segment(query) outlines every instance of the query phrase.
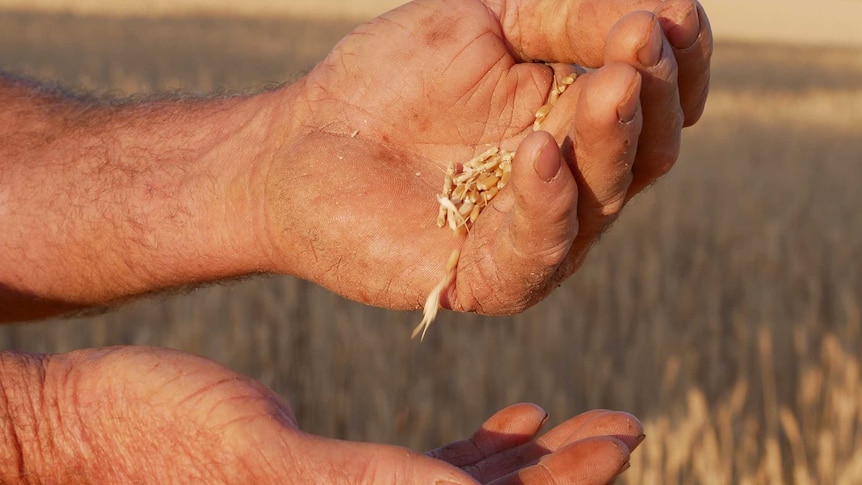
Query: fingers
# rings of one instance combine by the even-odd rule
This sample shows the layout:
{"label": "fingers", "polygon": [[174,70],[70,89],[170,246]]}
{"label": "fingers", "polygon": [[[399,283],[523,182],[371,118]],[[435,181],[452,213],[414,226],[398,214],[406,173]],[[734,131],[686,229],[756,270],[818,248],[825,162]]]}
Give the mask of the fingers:
{"label": "fingers", "polygon": [[679,66],[680,92],[686,127],[694,124],[702,115],[709,86],[710,61],[713,49],[713,39],[710,24],[704,10],[696,0],[572,0],[568,1],[548,0],[515,0],[506,2],[488,2],[500,22],[512,54],[517,60],[573,63],[596,68],[604,63],[606,45],[611,43],[606,35],[617,22],[627,14],[640,10],[653,11],[661,20],[662,29],[667,36]]}
{"label": "fingers", "polygon": [[632,168],[636,155],[640,150],[638,135],[642,130],[643,114],[639,97],[641,90],[642,78],[636,71],[623,64],[611,64],[595,72],[586,80],[586,84],[579,96],[574,126],[573,157],[576,168],[575,172],[581,189],[578,204],[579,221],[582,227],[578,237],[592,239],[602,232],[616,217],[623,205],[626,193],[632,180]]}
{"label": "fingers", "polygon": [[648,11],[632,12],[619,21],[609,33],[606,55],[606,63],[626,63],[638,70],[642,79],[641,101],[643,116],[643,127],[640,135],[636,159],[634,164],[632,185],[628,195],[630,197],[652,183],[671,168],[679,153],[684,114],[681,107],[677,79],[677,64],[669,43],[663,34],[659,19]]}
{"label": "fingers", "polygon": [[710,60],[713,49],[712,31],[705,11],[696,0],[515,0],[506,2],[488,2],[499,20],[512,53],[518,60],[575,63],[590,67],[604,65],[606,45],[610,44],[607,35],[617,21],[629,13],[640,10],[653,11],[661,20],[662,29],[668,38],[679,67],[679,82],[681,102],[685,116],[685,127],[694,124],[702,115],[709,86]]}
{"label": "fingers", "polygon": [[[479,219],[462,251],[453,301],[473,303],[480,313],[504,314],[520,312],[544,297],[557,282],[574,272],[586,250],[615,218],[623,206],[632,177],[632,169],[642,122],[640,102],[641,78],[637,71],[625,64],[615,63],[583,76],[560,98],[543,125],[556,139],[543,132],[534,132],[527,137],[516,153],[511,181],[512,190],[501,193]],[[464,309],[476,310],[468,305]]]}
{"label": "fingers", "polygon": [[464,466],[481,461],[510,449],[529,443],[540,429],[547,417],[547,413],[535,404],[515,404],[498,412],[488,419],[470,439],[457,442],[430,452],[423,456],[401,448],[383,445],[343,442],[307,435],[300,436],[302,453],[314,457],[307,462],[316,464],[318,468],[305,471],[319,477],[347,477],[352,481],[373,483],[393,480],[408,483],[474,483],[469,476],[449,465]]}
{"label": "fingers", "polygon": [[462,250],[455,287],[455,301],[467,308],[482,313],[504,314],[520,312],[546,295],[551,278],[561,261],[566,257],[578,228],[576,205],[577,185],[571,172],[563,160],[557,143],[548,132],[532,132],[519,146],[514,158],[511,178],[505,190],[495,198],[477,221]]}
{"label": "fingers", "polygon": [[590,438],[605,436],[611,436],[624,443],[629,451],[634,451],[645,438],[643,426],[637,418],[627,413],[617,411],[595,410],[575,417],[553,428],[539,438],[537,442],[541,446],[550,450],[557,450],[572,443]]}
{"label": "fingers", "polygon": [[588,249],[616,217],[625,202],[627,192],[632,181],[632,169],[637,151],[643,118],[640,100],[641,76],[634,68],[623,63],[613,63],[582,77],[560,98],[543,126],[555,134],[571,166],[579,188],[577,207],[579,231],[570,249],[570,255],[558,270],[557,281],[564,279],[575,271]]}
{"label": "fingers", "polygon": [[630,452],[623,443],[613,437],[597,437],[573,443],[554,453],[544,456],[534,465],[524,468],[491,482],[494,485],[562,483],[600,485],[607,484],[628,468]]}
{"label": "fingers", "polygon": [[539,60],[551,62],[574,63],[590,67],[601,66],[607,33],[623,15],[636,10],[652,10],[661,4],[661,0],[512,0],[505,2],[486,1],[499,20],[513,55],[520,60],[531,61]]}
{"label": "fingers", "polygon": [[[510,474],[525,467],[536,464],[548,454],[556,453],[578,442],[595,438],[606,437],[612,438],[625,447],[627,453],[632,451],[644,440],[643,428],[637,418],[626,413],[603,410],[597,410],[581,414],[562,423],[537,439],[514,448],[503,450],[471,465],[464,467],[465,471],[481,482],[487,482]],[[610,458],[615,459],[618,455],[613,453]]]}
{"label": "fingers", "polygon": [[430,457],[441,460],[456,466],[465,466],[474,464],[504,450],[510,449],[531,441],[540,430],[547,418],[547,413],[537,405],[524,403],[510,406],[498,412],[486,421],[469,439],[455,442],[427,453]]}
{"label": "fingers", "polygon": [[690,126],[697,122],[703,113],[709,88],[710,66],[713,49],[713,39],[710,23],[704,10],[696,0],[666,0],[654,11],[661,21],[664,30],[673,49],[679,68],[679,89],[681,105],[685,116],[684,126]]}

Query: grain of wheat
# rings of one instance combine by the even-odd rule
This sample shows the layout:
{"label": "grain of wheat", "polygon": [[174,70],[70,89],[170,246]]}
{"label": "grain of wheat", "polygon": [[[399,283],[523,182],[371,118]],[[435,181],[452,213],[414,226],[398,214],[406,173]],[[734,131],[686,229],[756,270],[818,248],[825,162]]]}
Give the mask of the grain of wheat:
{"label": "grain of wheat", "polygon": [[[510,178],[515,153],[496,146],[492,146],[459,166],[450,162],[445,173],[443,187],[437,198],[439,206],[437,220],[437,227],[449,227],[459,237],[467,233],[478,218],[482,211],[508,182]],[[412,333],[412,339],[421,333],[420,340],[424,339],[427,330],[436,317],[442,292],[454,281],[460,250],[456,249],[451,253],[445,269],[445,275],[429,294],[423,309],[423,318]],[[539,129],[560,97],[576,79],[575,73],[566,76],[558,82],[554,75],[547,103],[536,110],[533,132]]]}

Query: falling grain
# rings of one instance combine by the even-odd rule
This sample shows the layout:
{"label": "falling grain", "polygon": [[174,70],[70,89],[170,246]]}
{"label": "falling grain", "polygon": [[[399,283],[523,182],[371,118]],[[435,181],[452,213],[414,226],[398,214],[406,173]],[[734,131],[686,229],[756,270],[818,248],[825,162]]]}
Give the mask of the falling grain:
{"label": "falling grain", "polygon": [[[472,225],[476,223],[482,211],[505,186],[510,181],[514,153],[496,146],[492,146],[469,160],[459,167],[450,162],[447,168],[442,191],[437,197],[439,206],[437,220],[438,227],[449,227],[457,237],[465,236]],[[422,339],[436,316],[442,292],[454,279],[460,252],[456,250],[450,256],[445,276],[431,292],[426,301],[423,312],[423,319],[414,331],[411,338],[415,338],[421,331]],[[554,76],[547,102],[536,111],[533,131],[538,130],[559,98],[576,79],[576,74],[571,74],[558,81]]]}

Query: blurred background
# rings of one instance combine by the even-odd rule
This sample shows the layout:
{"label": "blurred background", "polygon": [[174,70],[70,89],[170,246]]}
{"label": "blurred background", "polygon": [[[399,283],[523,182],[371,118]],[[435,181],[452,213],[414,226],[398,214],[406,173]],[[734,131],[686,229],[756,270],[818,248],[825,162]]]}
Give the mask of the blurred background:
{"label": "blurred background", "polygon": [[[705,0],[717,36],[711,96],[702,122],[686,131],[679,165],[655,187],[635,200],[591,254],[582,270],[545,302],[511,319],[444,313],[421,344],[408,338],[420,313],[384,311],[349,302],[311,284],[289,278],[267,277],[142,301],[102,316],[0,328],[0,350],[63,352],[84,347],[124,344],[165,346],[201,354],[260,381],[291,401],[303,429],[330,437],[391,443],[424,450],[465,436],[498,408],[520,401],[534,401],[551,412],[551,424],[591,408],[628,410],[645,421],[648,439],[633,457],[625,483],[781,483],[862,484],[862,211],[862,38],[860,1]],[[302,76],[358,23],[400,3],[391,0],[171,1],[0,0],[0,68],[78,89],[119,96],[160,91],[206,92],[219,89],[249,89]]]}

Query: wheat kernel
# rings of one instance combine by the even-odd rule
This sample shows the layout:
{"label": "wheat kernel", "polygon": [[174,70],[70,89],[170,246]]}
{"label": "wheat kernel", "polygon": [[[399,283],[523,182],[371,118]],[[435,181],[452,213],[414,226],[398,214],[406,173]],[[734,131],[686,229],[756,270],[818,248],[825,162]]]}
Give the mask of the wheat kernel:
{"label": "wheat kernel", "polygon": [[562,94],[557,90],[559,89],[556,89],[552,90],[549,97],[548,104],[552,106],[555,105],[556,101],[558,100],[559,94]]}
{"label": "wheat kernel", "polygon": [[[458,166],[451,162],[447,168],[442,194],[437,196],[439,204],[437,225],[441,227],[448,225],[457,238],[469,233],[469,226],[476,222],[482,211],[510,180],[515,153],[494,146]],[[442,292],[453,282],[460,253],[457,249],[452,252],[446,266],[446,273],[443,278],[433,289],[426,300],[423,312],[423,319],[413,331],[412,338],[421,333],[423,339],[430,325],[436,317]],[[569,86],[575,82],[577,74],[570,74],[559,81],[554,77],[547,104],[543,105],[535,112],[534,131],[539,129],[552,108]]]}
{"label": "wheat kernel", "polygon": [[494,187],[498,184],[500,178],[492,174],[488,174],[483,176],[476,182],[476,186],[479,190],[484,191],[488,190],[489,188]]}
{"label": "wheat kernel", "polygon": [[443,206],[439,206],[438,211],[438,213],[436,221],[436,225],[441,228],[445,226],[447,217],[446,210]]}
{"label": "wheat kernel", "polygon": [[537,121],[543,120],[546,118],[552,107],[552,105],[550,104],[545,104],[537,110],[535,114],[535,119],[536,117]]}
{"label": "wheat kernel", "polygon": [[482,193],[483,198],[486,204],[490,202],[490,200],[494,198],[500,190],[498,186],[495,186],[491,187]]}
{"label": "wheat kernel", "polygon": [[468,161],[463,165],[473,167],[478,165],[495,155],[499,152],[499,147],[494,146],[486,151]]}
{"label": "wheat kernel", "polygon": [[468,200],[469,201],[464,201],[459,208],[459,214],[464,217],[468,217],[472,210],[475,204],[472,202]]}
{"label": "wheat kernel", "polygon": [[475,204],[469,215],[468,221],[469,220],[471,224],[476,222],[483,206],[479,205],[480,204]]}
{"label": "wheat kernel", "polygon": [[502,156],[498,154],[494,156],[482,165],[476,168],[476,171],[481,172],[490,172],[497,169],[503,160]]}
{"label": "wheat kernel", "polygon": [[457,185],[451,196],[452,199],[457,199],[463,201],[466,197],[467,191],[469,188],[469,186],[466,182],[461,184]]}
{"label": "wheat kernel", "polygon": [[453,182],[453,177],[455,172],[455,168],[454,163],[450,161],[447,167],[445,174],[443,187],[442,192],[444,196],[448,196],[451,192],[454,185]]}

